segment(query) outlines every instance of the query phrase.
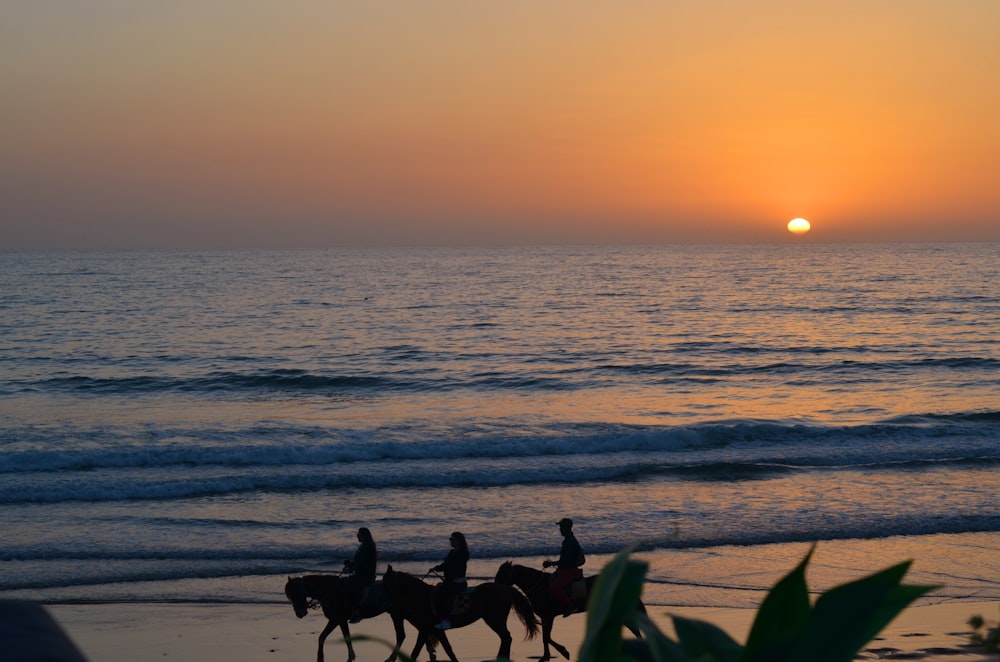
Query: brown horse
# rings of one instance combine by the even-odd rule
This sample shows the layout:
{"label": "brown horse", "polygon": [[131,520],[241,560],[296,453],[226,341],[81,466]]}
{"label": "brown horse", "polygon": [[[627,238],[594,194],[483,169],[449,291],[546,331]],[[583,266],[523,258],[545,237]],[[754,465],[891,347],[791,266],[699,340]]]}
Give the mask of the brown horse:
{"label": "brown horse", "polygon": [[[563,613],[563,609],[552,594],[550,583],[552,574],[525,566],[513,564],[509,561],[501,564],[494,581],[499,584],[518,587],[527,595],[535,612],[541,621],[543,645],[543,654],[540,660],[551,660],[550,645],[565,658],[569,660],[569,650],[551,638],[551,633],[555,616]],[[598,576],[585,577],[586,592],[584,597],[573,601],[577,610],[581,612],[586,611],[587,599]],[[637,605],[638,610],[645,614],[645,607],[641,601]],[[629,628],[635,636],[641,638],[640,631]]]}
{"label": "brown horse", "polygon": [[[525,639],[532,639],[537,634],[538,625],[528,599],[516,588],[493,583],[484,583],[459,597],[468,599],[468,606],[463,610],[454,608],[448,618],[454,627],[463,627],[481,619],[497,634],[501,642],[497,658],[507,660],[510,656],[512,638],[507,626],[507,620],[512,607],[526,629]],[[392,610],[401,613],[418,631],[418,641],[412,657],[414,661],[423,642],[439,641],[452,662],[458,662],[444,630],[437,630],[433,627],[437,622],[432,605],[433,587],[422,580],[407,573],[394,571],[390,564],[383,577],[383,586],[390,599]],[[456,600],[458,605],[465,600]]]}
{"label": "brown horse", "polygon": [[[299,577],[289,577],[285,587],[285,594],[292,603],[296,616],[303,619],[311,608],[319,605],[329,621],[319,636],[318,643],[317,662],[324,662],[324,643],[329,634],[339,625],[348,650],[348,662],[353,662],[356,657],[350,636],[349,617],[351,613],[344,594],[344,578],[334,575],[307,575]],[[388,603],[384,595],[380,599],[377,594],[382,588],[377,584],[370,590],[370,596],[363,601],[359,609],[362,618],[371,618],[387,611]],[[396,636],[396,646],[392,656],[386,662],[393,662],[405,637],[402,614],[390,611]],[[432,644],[428,643],[429,656],[432,661],[436,659]]]}

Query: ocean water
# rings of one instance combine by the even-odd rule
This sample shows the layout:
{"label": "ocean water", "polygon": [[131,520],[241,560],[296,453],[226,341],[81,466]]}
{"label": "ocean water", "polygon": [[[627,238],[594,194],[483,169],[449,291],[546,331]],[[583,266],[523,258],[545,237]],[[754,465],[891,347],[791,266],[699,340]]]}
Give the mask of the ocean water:
{"label": "ocean water", "polygon": [[334,571],[354,552],[356,528],[368,525],[379,545],[380,563],[422,573],[445,555],[451,530],[464,531],[474,552],[470,574],[485,581],[508,558],[535,565],[559,551],[558,518],[572,516],[592,570],[626,545],[651,562],[646,601],[662,605],[750,606],[818,540],[813,577],[824,586],[913,556],[915,579],[944,585],[935,599],[1000,599],[1000,244],[800,245],[363,249],[317,251],[0,254],[0,596],[53,600],[164,600],[281,601],[284,575]]}

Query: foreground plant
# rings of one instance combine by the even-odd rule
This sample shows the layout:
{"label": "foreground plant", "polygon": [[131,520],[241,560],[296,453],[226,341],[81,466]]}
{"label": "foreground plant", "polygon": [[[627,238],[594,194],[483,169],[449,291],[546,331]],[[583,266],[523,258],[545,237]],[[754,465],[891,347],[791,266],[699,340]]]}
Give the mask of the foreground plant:
{"label": "foreground plant", "polygon": [[[800,564],[773,587],[759,608],[745,646],[740,645],[719,627],[704,621],[672,616],[677,640],[667,637],[646,615],[633,609],[640,596],[648,564],[631,559],[629,549],[620,552],[601,572],[589,605],[586,634],[579,655],[580,662],[606,662],[634,660],[644,662],[774,662],[848,662],[910,603],[937,587],[901,584],[912,561],[907,561],[855,581],[838,586],[821,595],[813,606],[810,601],[804,572],[815,549],[815,544]],[[644,639],[623,640],[622,626],[631,626],[642,632]]]}

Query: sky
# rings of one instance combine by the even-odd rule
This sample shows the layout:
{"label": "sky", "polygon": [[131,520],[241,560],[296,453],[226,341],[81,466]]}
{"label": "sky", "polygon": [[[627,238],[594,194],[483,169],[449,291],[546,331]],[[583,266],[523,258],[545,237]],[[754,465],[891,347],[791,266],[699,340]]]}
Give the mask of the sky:
{"label": "sky", "polygon": [[[996,0],[625,0],[398,0],[4,0],[0,5],[0,251],[174,248],[291,248],[369,245],[464,245],[721,242],[1000,241],[1000,3]],[[794,237],[784,227],[795,216],[811,220],[810,233]]]}

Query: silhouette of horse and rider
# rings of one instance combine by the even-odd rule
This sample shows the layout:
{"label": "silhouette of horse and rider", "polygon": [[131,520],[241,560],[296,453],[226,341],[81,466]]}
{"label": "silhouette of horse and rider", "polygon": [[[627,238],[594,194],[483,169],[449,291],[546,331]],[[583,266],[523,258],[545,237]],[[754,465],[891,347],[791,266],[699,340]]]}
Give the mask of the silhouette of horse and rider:
{"label": "silhouette of horse and rider", "polygon": [[329,622],[319,636],[317,661],[322,662],[325,639],[336,627],[340,627],[348,648],[348,662],[353,662],[355,655],[350,639],[349,624],[384,613],[390,614],[396,637],[395,646],[387,662],[395,661],[405,637],[404,619],[417,629],[418,637],[410,657],[415,660],[425,645],[431,660],[436,660],[434,645],[440,643],[451,661],[457,662],[445,630],[465,626],[482,619],[500,638],[499,658],[509,658],[512,638],[506,624],[512,608],[525,628],[525,639],[535,638],[540,623],[543,637],[543,660],[550,660],[550,645],[568,660],[569,650],[550,638],[555,615],[567,616],[586,610],[587,597],[596,577],[583,578],[584,553],[572,530],[573,521],[564,517],[558,524],[563,540],[558,560],[543,562],[543,567],[556,567],[553,573],[505,562],[498,569],[494,581],[469,588],[466,573],[470,552],[465,536],[456,530],[449,537],[451,548],[443,561],[425,574],[441,573],[440,583],[432,585],[417,577],[388,567],[381,582],[375,580],[376,547],[370,531],[363,527],[358,531],[359,546],[353,559],[344,562],[344,575],[309,575],[287,579],[285,592],[299,618],[305,617],[311,607],[321,607]]}
{"label": "silhouette of horse and rider", "polygon": [[[497,571],[494,582],[517,587],[525,593],[541,623],[543,646],[543,653],[540,660],[551,660],[550,646],[566,659],[570,657],[568,649],[551,637],[555,616],[560,615],[566,617],[572,614],[587,611],[587,600],[598,576],[584,577],[581,567],[585,564],[585,555],[572,530],[573,522],[568,518],[564,518],[557,523],[564,540],[557,561],[543,561],[543,567],[557,567],[552,575],[531,567],[504,562]],[[641,601],[636,605],[638,610],[645,613],[645,607]],[[638,639],[640,632],[630,627],[631,631]]]}

